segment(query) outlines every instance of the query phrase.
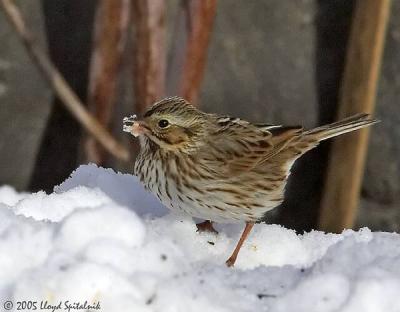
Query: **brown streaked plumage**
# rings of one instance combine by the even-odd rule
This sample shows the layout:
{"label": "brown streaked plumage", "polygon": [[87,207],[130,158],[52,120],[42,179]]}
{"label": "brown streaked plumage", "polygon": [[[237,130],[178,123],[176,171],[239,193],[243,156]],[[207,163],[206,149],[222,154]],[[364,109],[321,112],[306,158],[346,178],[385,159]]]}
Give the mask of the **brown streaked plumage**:
{"label": "brown streaked plumage", "polygon": [[[173,210],[185,212],[192,216],[215,222],[246,222],[246,228],[232,255],[226,262],[228,266],[233,266],[241,246],[249,233],[254,223],[260,220],[266,212],[278,206],[283,200],[285,186],[292,166],[296,159],[311,149],[317,146],[320,141],[368,126],[377,122],[366,114],[359,114],[334,123],[306,131],[300,126],[290,127],[262,124],[255,124],[236,118],[205,113],[197,109],[180,97],[170,97],[157,102],[146,112],[141,121],[131,118],[124,119],[124,130],[140,138],[141,150],[135,164],[135,172],[147,189],[156,195],[164,205]],[[207,222],[199,225],[199,229],[212,229],[211,223]]]}

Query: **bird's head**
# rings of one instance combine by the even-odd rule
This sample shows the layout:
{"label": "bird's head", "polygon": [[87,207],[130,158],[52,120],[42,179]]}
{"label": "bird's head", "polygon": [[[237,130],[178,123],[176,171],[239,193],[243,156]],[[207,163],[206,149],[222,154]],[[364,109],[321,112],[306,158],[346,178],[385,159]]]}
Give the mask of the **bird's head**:
{"label": "bird's head", "polygon": [[146,141],[142,139],[147,139],[156,144],[156,146],[164,150],[189,153],[192,152],[201,146],[201,139],[206,135],[207,127],[207,115],[197,109],[182,98],[178,97],[168,97],[152,105],[143,116],[142,120],[130,119],[124,119],[124,131],[129,132],[133,135],[138,136],[142,138],[141,143]]}

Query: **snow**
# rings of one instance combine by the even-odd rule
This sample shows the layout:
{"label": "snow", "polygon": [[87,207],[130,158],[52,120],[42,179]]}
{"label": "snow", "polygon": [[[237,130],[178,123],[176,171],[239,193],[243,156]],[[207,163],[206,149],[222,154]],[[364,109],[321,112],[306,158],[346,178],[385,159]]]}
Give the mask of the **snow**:
{"label": "snow", "polygon": [[400,235],[395,233],[373,232],[366,228],[357,231],[347,230],[340,234],[331,234],[315,231],[301,235],[278,225],[257,224],[244,246],[234,269],[225,267],[224,262],[234,247],[242,230],[241,225],[216,225],[220,235],[196,233],[194,221],[187,216],[170,213],[150,194],[145,191],[136,177],[89,165],[79,167],[64,183],[54,188],[53,194],[37,193],[18,193],[9,186],[0,187],[0,308],[7,299],[13,302],[28,300],[56,305],[60,302],[100,303],[101,311],[161,311],[165,312],[244,311],[294,311],[298,312],[327,311],[371,311],[400,312]]}

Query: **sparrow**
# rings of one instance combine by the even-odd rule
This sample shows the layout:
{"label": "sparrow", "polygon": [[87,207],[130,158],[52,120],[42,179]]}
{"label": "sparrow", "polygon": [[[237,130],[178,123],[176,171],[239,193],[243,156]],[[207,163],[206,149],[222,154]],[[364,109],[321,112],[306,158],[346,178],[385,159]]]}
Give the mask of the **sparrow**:
{"label": "sparrow", "polygon": [[239,118],[207,113],[201,111],[182,98],[176,96],[162,99],[151,106],[139,121],[135,115],[123,119],[123,130],[140,139],[140,152],[135,162],[134,171],[146,188],[156,196],[167,208],[206,220],[198,225],[198,229],[215,231],[211,222],[230,223],[245,222],[245,228],[233,252],[226,262],[227,266],[233,266],[241,248],[256,222],[260,221],[266,213],[283,202],[285,187],[292,167],[295,161],[308,151],[316,147],[321,141],[378,123],[367,114],[361,113],[330,124],[307,130],[300,126],[287,126],[268,124],[255,124]]}

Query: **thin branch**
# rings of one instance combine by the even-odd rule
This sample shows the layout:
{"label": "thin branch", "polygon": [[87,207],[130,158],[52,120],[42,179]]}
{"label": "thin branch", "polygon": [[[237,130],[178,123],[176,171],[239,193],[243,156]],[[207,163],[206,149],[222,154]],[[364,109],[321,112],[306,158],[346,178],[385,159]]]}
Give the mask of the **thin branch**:
{"label": "thin branch", "polygon": [[135,38],[134,44],[135,48],[134,77],[134,87],[136,102],[136,111],[141,114],[146,107],[158,99],[165,95],[165,70],[166,64],[165,41],[165,0],[133,0],[133,20],[135,28],[134,34]]}
{"label": "thin branch", "polygon": [[[98,5],[94,27],[95,31],[93,48],[91,60],[90,71],[88,94],[88,106],[91,112],[105,128],[109,127],[111,116],[115,102],[116,90],[119,70],[122,60],[123,53],[125,49],[128,29],[130,8],[130,0],[101,0]],[[104,164],[106,157],[104,150],[91,136],[87,136],[84,144],[87,160],[99,164]]]}
{"label": "thin branch", "polygon": [[68,84],[43,51],[37,44],[32,35],[27,28],[23,19],[21,12],[12,0],[0,0],[0,4],[7,17],[24,44],[30,56],[34,62],[41,71],[48,82],[65,106],[87,131],[92,135],[103,145],[106,150],[116,157],[123,160],[129,160],[129,154],[128,150],[115,140],[111,135],[85,108],[77,96],[69,86]]}

